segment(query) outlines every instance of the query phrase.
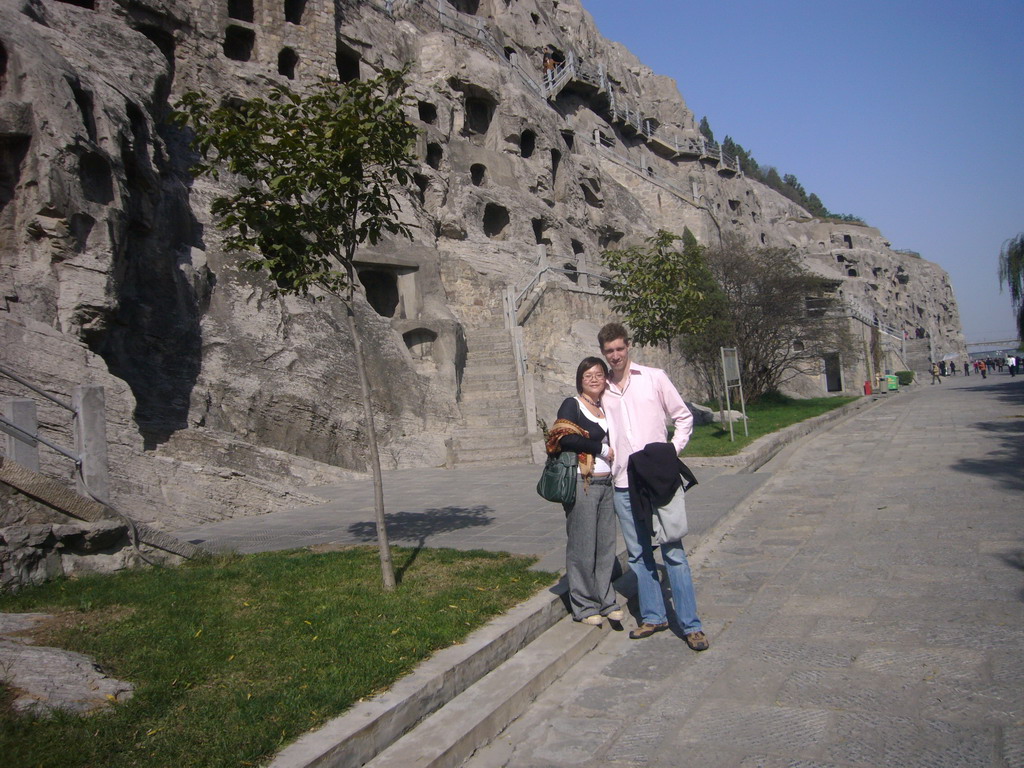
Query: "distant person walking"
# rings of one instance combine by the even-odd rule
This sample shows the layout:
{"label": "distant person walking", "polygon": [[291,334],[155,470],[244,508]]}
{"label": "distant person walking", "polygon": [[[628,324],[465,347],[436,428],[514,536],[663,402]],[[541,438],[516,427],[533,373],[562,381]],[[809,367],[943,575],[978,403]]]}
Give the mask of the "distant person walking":
{"label": "distant person walking", "polygon": [[1013,377],[1017,374],[1018,359],[1015,355],[1008,356],[1006,361],[1007,367],[1011,377]]}
{"label": "distant person walking", "polygon": [[979,360],[978,363],[978,369],[983,379],[987,379],[987,366],[985,360]]}
{"label": "distant person walking", "polygon": [[940,375],[940,369],[939,364],[933,361],[931,365],[931,372],[932,378],[930,383],[933,385],[938,382],[938,383],[942,383]]}
{"label": "distant person walking", "polygon": [[966,360],[963,364],[963,370],[965,377],[969,377],[970,375],[970,362]]}

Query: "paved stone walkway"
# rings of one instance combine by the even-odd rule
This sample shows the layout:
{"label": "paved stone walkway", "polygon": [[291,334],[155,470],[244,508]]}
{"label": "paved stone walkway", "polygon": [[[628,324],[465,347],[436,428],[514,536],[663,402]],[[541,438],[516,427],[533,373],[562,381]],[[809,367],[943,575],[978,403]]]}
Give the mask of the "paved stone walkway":
{"label": "paved stone walkway", "polygon": [[702,615],[712,643],[710,651],[695,655],[670,631],[639,642],[607,629],[601,644],[546,692],[494,742],[465,763],[467,768],[593,766],[648,766],[652,768],[918,768],[1022,768],[1024,754],[1024,379],[995,374],[987,379],[959,377],[903,394],[788,449],[767,465],[773,475],[748,505],[731,515],[724,534],[709,538],[691,557]]}
{"label": "paved stone walkway", "polygon": [[[495,468],[415,469],[384,472],[383,482],[388,533],[391,544],[500,551],[538,556],[537,569],[556,572],[564,569],[565,517],[561,507],[538,497],[535,488],[542,467],[527,464]],[[321,486],[302,490],[325,499],[323,505],[232,519],[173,532],[176,537],[216,551],[224,549],[245,553],[311,546],[335,547],[376,542],[373,483],[367,478],[337,486]],[[736,468],[701,464],[700,460],[691,460],[701,483],[686,496],[691,531],[700,536],[767,479],[766,473],[736,474]]]}

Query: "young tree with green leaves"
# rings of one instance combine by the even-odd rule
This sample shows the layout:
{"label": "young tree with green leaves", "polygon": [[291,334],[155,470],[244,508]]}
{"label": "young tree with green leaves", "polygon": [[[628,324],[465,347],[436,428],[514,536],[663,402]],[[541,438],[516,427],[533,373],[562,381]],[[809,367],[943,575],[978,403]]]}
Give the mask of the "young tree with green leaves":
{"label": "young tree with green leaves", "polygon": [[727,235],[720,246],[707,249],[704,254],[707,266],[724,298],[720,317],[708,327],[719,333],[689,340],[682,350],[697,367],[718,371],[718,346],[737,347],[745,392],[749,402],[777,388],[787,380],[816,367],[826,353],[852,354],[854,348],[841,313],[832,311],[838,308],[838,302],[831,293],[829,281],[810,272],[790,250],[775,248],[754,248],[735,235]]}
{"label": "young tree with green leaves", "polygon": [[323,79],[300,94],[278,85],[266,97],[214,104],[203,94],[191,91],[181,98],[174,119],[194,132],[192,144],[201,157],[193,172],[217,179],[224,170],[236,178],[236,192],[216,197],[210,208],[228,234],[223,242],[228,250],[246,254],[242,268],[270,276],[273,293],[322,298],[321,290],[339,298],[345,306],[359,376],[375,490],[376,523],[384,589],[394,589],[396,581],[385,524],[381,469],[364,355],[353,308],[356,292],[362,290],[355,272],[355,253],[362,243],[376,244],[385,233],[411,237],[408,227],[398,219],[399,202],[394,190],[410,180],[416,131],[404,114],[405,70],[384,70],[374,79],[344,83]]}
{"label": "young tree with green leaves", "polygon": [[644,245],[603,252],[602,260],[611,273],[611,280],[605,291],[614,309],[622,315],[632,332],[634,342],[640,345],[670,344],[678,336],[702,330],[708,316],[703,306],[705,292],[714,286],[701,255],[702,249],[687,229],[682,237],[660,229],[656,234],[646,239]]}
{"label": "young tree with green leaves", "polygon": [[1009,291],[1013,309],[1016,313],[1017,330],[1020,341],[1024,342],[1024,232],[1004,242],[999,257],[999,278],[1001,285],[1005,283]]}

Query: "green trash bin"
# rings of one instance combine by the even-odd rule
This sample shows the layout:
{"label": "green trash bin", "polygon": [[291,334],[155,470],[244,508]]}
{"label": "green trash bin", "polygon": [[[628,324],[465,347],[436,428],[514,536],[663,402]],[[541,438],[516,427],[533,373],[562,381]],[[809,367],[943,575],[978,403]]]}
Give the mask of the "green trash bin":
{"label": "green trash bin", "polygon": [[887,387],[888,391],[899,391],[899,380],[898,376],[894,375],[886,375]]}

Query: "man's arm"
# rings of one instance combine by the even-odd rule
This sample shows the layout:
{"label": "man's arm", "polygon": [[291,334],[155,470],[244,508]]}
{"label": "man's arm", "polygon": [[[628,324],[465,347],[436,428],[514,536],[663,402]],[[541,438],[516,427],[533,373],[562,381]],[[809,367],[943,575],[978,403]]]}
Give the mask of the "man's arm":
{"label": "man's arm", "polygon": [[675,427],[672,440],[678,454],[688,443],[693,430],[693,416],[683,400],[680,394],[664,371],[659,371],[660,375],[656,380],[656,385],[666,416],[671,419]]}

